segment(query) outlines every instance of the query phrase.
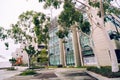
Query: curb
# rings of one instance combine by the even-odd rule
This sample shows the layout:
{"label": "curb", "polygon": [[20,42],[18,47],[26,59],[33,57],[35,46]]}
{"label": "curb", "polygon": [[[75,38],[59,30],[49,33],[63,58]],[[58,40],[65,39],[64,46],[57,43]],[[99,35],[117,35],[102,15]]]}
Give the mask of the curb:
{"label": "curb", "polygon": [[95,73],[90,71],[87,71],[85,72],[99,80],[120,80],[120,78],[108,78]]}

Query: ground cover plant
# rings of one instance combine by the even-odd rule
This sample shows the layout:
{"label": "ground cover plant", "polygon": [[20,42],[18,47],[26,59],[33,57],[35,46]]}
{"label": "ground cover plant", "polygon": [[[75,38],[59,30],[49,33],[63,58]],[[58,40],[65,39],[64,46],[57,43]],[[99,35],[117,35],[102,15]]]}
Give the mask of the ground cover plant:
{"label": "ground cover plant", "polygon": [[20,75],[22,76],[33,75],[37,74],[37,72],[33,70],[28,69],[28,70],[23,71]]}
{"label": "ground cover plant", "polygon": [[112,72],[111,69],[111,67],[109,66],[105,66],[100,68],[94,67],[88,67],[87,70],[90,71],[94,72],[103,76],[110,78],[116,78],[120,77],[120,71],[116,72]]}

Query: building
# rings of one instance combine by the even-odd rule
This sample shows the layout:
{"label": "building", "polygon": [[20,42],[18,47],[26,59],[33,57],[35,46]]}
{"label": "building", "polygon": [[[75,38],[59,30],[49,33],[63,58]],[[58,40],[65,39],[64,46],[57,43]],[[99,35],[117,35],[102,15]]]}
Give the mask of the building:
{"label": "building", "polygon": [[[120,63],[120,35],[116,35],[119,33],[120,33],[120,21],[119,23],[120,18],[115,18],[115,16],[106,15],[107,23],[106,21],[105,25],[100,26],[101,23],[102,25],[102,21],[100,17],[98,16],[97,15],[97,9],[95,8],[90,8],[93,10],[89,10],[87,14],[86,12],[86,15],[90,15],[93,17],[88,17],[89,22],[90,22],[92,27],[91,30],[91,35],[86,35],[78,31],[76,27],[75,29],[74,26],[71,31],[69,33],[68,37],[63,39],[59,39],[56,34],[56,33],[61,27],[56,23],[57,19],[56,18],[50,23],[52,24],[49,30],[49,34],[50,38],[48,46],[49,59],[50,65],[57,66],[57,65],[70,66],[110,66],[112,63],[112,59],[110,58],[114,57],[116,59],[113,59],[119,63]],[[105,26],[105,28],[102,27]],[[113,53],[111,52],[112,50],[113,52]],[[93,14],[88,14],[91,13]],[[93,22],[94,20],[94,24]]]}
{"label": "building", "polygon": [[[17,48],[15,52],[13,54],[12,52],[12,57],[16,59],[16,60],[20,58],[21,58],[22,62],[22,64],[28,64],[28,55],[26,51],[25,52],[24,48],[29,46],[31,44],[29,43],[24,42],[22,43],[21,44],[20,48]],[[38,48],[37,42],[36,44],[34,41],[34,37],[31,43],[32,47],[33,45],[36,51]]]}
{"label": "building", "polygon": [[12,53],[12,57],[16,59],[16,60],[20,58],[21,58],[22,62],[22,64],[28,64],[28,55],[24,49],[23,51],[24,45],[21,45],[19,49],[18,47],[14,53]]}
{"label": "building", "polygon": [[[40,50],[45,49],[45,44],[39,44],[39,46],[36,42],[35,44],[34,38],[33,38],[31,43],[29,43],[23,42],[20,47],[19,49],[18,47],[14,53],[12,53],[12,57],[16,59],[17,61],[18,59],[18,64],[20,59],[22,61],[19,63],[24,64],[28,64],[28,60],[29,61],[27,52],[23,49],[26,47],[26,48],[31,44],[33,46],[36,51],[42,51]],[[39,54],[36,54],[35,57],[38,58],[36,56]],[[35,61],[36,63],[38,59],[36,59]]]}

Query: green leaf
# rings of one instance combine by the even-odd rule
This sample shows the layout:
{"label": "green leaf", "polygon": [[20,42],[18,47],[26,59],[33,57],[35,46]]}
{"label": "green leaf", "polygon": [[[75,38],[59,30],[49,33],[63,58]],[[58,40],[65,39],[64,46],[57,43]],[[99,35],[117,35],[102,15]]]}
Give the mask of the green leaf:
{"label": "green leaf", "polygon": [[56,34],[60,39],[61,37],[61,39],[65,37],[64,32],[65,31],[59,30]]}

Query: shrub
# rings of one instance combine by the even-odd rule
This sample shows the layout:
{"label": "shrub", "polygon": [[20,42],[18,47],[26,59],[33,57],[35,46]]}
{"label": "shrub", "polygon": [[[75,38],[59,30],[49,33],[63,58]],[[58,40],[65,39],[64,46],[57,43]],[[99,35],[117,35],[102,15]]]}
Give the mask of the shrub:
{"label": "shrub", "polygon": [[33,70],[25,70],[27,71],[23,71],[20,75],[24,76],[29,75],[34,75],[38,73]]}
{"label": "shrub", "polygon": [[87,66],[76,66],[78,67],[74,67],[77,68],[87,68]]}
{"label": "shrub", "polygon": [[43,66],[34,66],[30,67],[30,69],[37,69],[46,68]]}
{"label": "shrub", "polygon": [[12,70],[10,71],[16,70],[15,67],[9,67],[11,68],[7,68],[7,70]]}
{"label": "shrub", "polygon": [[94,67],[88,67],[87,70],[90,71],[100,74],[103,76],[110,78],[113,78],[120,77],[120,72],[113,72],[111,71],[111,67],[109,66],[105,66],[100,68]]}
{"label": "shrub", "polygon": [[64,66],[61,64],[56,67],[61,68]]}
{"label": "shrub", "polygon": [[57,66],[48,66],[48,68],[57,68]]}

